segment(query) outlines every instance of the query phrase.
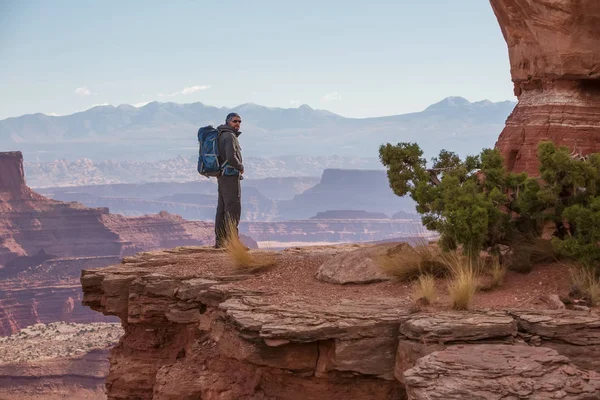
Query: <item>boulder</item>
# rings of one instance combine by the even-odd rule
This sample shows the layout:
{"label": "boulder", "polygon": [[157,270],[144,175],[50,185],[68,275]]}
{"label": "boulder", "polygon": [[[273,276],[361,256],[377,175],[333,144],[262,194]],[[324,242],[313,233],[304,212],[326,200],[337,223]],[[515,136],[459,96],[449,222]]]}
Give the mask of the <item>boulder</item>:
{"label": "boulder", "polygon": [[377,257],[383,254],[390,248],[394,247],[394,244],[385,244],[368,247],[340,254],[324,262],[318,270],[315,276],[317,280],[335,284],[364,284],[392,280],[391,276],[385,274],[377,264]]}

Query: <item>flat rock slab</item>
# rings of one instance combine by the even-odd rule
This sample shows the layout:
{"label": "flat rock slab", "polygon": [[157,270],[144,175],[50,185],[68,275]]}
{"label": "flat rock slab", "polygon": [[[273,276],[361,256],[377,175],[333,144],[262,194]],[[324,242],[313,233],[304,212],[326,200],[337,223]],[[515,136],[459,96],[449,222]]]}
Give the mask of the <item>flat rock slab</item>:
{"label": "flat rock slab", "polygon": [[531,399],[535,400],[552,399],[585,400],[600,399],[600,373],[580,369],[571,364],[568,358],[560,355],[554,350],[543,347],[536,347],[493,344],[476,345],[454,346],[442,351],[437,351],[418,360],[415,366],[404,373],[404,380],[407,388],[408,398],[414,400],[451,399],[470,400],[486,400]]}
{"label": "flat rock slab", "polygon": [[568,343],[581,346],[600,345],[600,314],[581,311],[515,311],[511,313],[517,320],[520,329],[529,333],[539,336],[544,339],[555,340],[559,340]]}
{"label": "flat rock slab", "polygon": [[397,243],[393,244],[378,245],[359,249],[352,251],[342,253],[324,262],[320,267],[315,275],[316,279],[329,283],[338,284],[364,284],[392,280],[391,276],[385,274],[377,264],[377,257],[383,254],[390,248],[397,246]]}
{"label": "flat rock slab", "polygon": [[441,312],[434,314],[416,315],[409,318],[401,325],[400,331],[406,338],[426,343],[441,343],[490,339],[495,339],[513,336],[517,335],[517,324],[513,317],[503,312],[486,311],[465,313],[457,312]]}
{"label": "flat rock slab", "polygon": [[225,311],[229,320],[233,323],[243,336],[272,341],[307,342],[331,339],[359,339],[369,337],[398,336],[400,322],[408,317],[410,301],[400,299],[376,298],[359,301],[341,300],[335,304],[325,301],[295,297],[280,298],[275,301],[266,296],[245,296],[240,298],[232,298],[220,304],[219,308]]}

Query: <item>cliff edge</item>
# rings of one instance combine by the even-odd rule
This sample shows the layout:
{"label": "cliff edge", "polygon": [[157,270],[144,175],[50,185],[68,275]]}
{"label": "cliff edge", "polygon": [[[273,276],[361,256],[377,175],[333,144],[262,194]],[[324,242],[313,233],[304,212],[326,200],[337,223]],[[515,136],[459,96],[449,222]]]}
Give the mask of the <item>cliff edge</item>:
{"label": "cliff edge", "polygon": [[[319,266],[333,257],[366,246],[346,245],[270,252],[278,265],[260,274],[236,273],[226,253],[211,248],[181,248],[126,257],[120,265],[82,271],[83,303],[96,311],[120,317],[125,333],[118,345],[112,350],[106,387],[108,399],[325,399],[342,398],[379,399],[429,399],[436,386],[451,398],[469,398],[461,388],[485,379],[485,398],[497,398],[522,386],[529,398],[546,398],[558,390],[566,392],[564,399],[598,398],[600,394],[600,316],[597,312],[554,311],[536,307],[519,309],[514,294],[508,297],[514,303],[511,311],[482,309],[468,312],[441,310],[430,312],[416,310],[399,282],[382,282],[365,285],[333,285],[313,279]],[[468,375],[446,366],[442,375],[435,366],[452,362],[451,357],[464,364],[478,348],[495,363],[483,361]],[[498,363],[508,366],[499,374],[493,374]],[[554,387],[547,384],[544,372],[551,373]],[[477,348],[492,343],[497,346]]]}

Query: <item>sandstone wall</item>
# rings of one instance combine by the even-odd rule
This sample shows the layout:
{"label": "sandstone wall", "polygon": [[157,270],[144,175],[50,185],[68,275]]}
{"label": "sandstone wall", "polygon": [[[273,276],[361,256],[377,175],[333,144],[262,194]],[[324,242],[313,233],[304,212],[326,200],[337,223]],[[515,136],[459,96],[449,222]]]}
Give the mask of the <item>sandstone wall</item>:
{"label": "sandstone wall", "polygon": [[593,0],[574,1],[570,0],[490,0],[492,6],[507,44],[515,93],[519,100],[496,144],[504,156],[507,167],[516,172],[525,171],[532,175],[538,175],[536,154],[537,144],[544,140],[550,140],[559,145],[564,145],[582,155],[600,151],[600,2]]}

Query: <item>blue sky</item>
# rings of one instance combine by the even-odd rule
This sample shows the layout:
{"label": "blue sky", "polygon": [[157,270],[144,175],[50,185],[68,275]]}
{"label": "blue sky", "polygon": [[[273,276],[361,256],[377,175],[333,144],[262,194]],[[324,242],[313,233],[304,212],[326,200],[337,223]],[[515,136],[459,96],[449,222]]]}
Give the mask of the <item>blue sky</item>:
{"label": "blue sky", "polygon": [[0,119],[35,112],[67,114],[86,109],[98,104],[142,104],[149,101],[200,102],[211,105],[231,107],[248,102],[269,106],[289,108],[304,104],[350,117],[380,116],[418,111],[448,96],[461,96],[473,101],[488,99],[493,101],[514,100],[510,78],[507,48],[489,2],[485,0],[307,1],[292,2],[279,0],[143,1],[84,0],[68,1],[0,0]]}

